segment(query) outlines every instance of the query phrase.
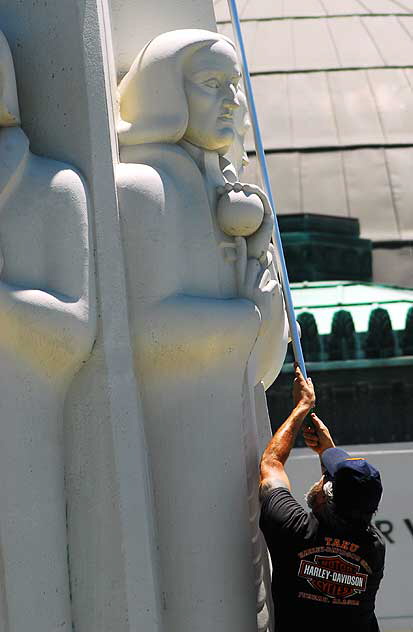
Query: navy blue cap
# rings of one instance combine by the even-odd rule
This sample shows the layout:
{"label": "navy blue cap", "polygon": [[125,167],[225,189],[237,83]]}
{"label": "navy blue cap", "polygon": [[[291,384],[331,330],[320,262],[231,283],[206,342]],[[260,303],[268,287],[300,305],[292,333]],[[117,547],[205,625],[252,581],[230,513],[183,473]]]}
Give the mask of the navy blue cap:
{"label": "navy blue cap", "polygon": [[343,511],[358,511],[362,513],[372,513],[378,508],[382,493],[382,486],[379,472],[363,458],[350,456],[347,452],[339,448],[329,448],[322,453],[321,460],[333,482],[333,494],[335,505]]}

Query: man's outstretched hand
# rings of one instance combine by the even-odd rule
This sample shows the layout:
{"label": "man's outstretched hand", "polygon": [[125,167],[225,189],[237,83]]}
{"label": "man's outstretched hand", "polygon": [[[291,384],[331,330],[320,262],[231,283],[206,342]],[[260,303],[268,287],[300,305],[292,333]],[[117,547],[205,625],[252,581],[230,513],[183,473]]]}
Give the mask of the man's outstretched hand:
{"label": "man's outstretched hand", "polygon": [[306,414],[315,406],[315,393],[313,384],[310,378],[305,379],[297,363],[295,365],[295,377],[293,385],[293,397],[294,407],[299,409]]}
{"label": "man's outstretched hand", "polygon": [[307,446],[315,452],[320,455],[327,449],[335,446],[329,431],[327,427],[315,413],[311,413],[311,420],[314,427],[308,426],[304,427],[303,430],[304,439]]}

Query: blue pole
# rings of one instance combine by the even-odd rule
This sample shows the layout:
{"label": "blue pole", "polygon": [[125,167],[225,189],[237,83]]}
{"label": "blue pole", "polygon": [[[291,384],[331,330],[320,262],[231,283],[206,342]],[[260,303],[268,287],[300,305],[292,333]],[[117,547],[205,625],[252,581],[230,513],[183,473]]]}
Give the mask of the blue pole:
{"label": "blue pole", "polygon": [[246,54],[237,7],[236,0],[228,0],[234,34],[241,59],[242,71],[248,106],[252,124],[257,155],[260,167],[261,175],[265,191],[269,200],[274,219],[274,226],[273,239],[277,256],[277,261],[281,282],[292,342],[294,355],[304,377],[307,378],[305,363],[298,329],[296,320],[282,244],[275,208],[264,149],[260,130]]}

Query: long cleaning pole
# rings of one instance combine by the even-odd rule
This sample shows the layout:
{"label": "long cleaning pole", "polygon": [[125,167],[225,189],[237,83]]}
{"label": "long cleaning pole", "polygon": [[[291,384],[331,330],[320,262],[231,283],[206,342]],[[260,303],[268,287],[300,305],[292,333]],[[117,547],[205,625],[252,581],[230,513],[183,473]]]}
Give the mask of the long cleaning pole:
{"label": "long cleaning pole", "polygon": [[298,329],[294,309],[280,233],[265,154],[260,130],[246,54],[237,7],[236,0],[228,0],[234,33],[241,62],[248,106],[251,119],[257,155],[260,167],[261,175],[265,191],[269,200],[273,215],[274,223],[273,239],[277,257],[277,261],[289,325],[295,359],[298,364],[305,379],[307,378],[305,363]]}

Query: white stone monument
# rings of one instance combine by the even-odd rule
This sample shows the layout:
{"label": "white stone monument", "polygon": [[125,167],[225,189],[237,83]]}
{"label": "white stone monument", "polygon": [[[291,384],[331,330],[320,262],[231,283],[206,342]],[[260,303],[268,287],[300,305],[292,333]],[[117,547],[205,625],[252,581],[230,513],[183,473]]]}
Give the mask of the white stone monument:
{"label": "white stone monument", "polygon": [[[232,43],[214,32],[188,29],[158,35],[161,29],[142,24],[154,36],[119,85],[119,112],[114,87],[120,59],[112,51],[110,13],[106,0],[36,3],[0,1],[0,21],[15,55],[23,125],[37,153],[68,161],[82,172],[82,179],[72,167],[31,154],[20,126],[10,53],[4,41],[1,48],[0,173],[1,328],[0,405],[4,420],[0,447],[0,630],[46,632],[74,629],[78,632],[190,632],[266,630],[268,623],[261,542],[257,529],[256,478],[260,439],[270,432],[263,388],[275,379],[286,352],[287,326],[270,243],[271,217],[266,197],[258,188],[238,182],[245,158],[241,142],[247,123],[238,87],[239,69]],[[211,27],[212,3],[181,1],[176,8],[189,12],[186,25]],[[117,5],[117,31],[139,13],[138,2]],[[171,16],[170,0],[158,0],[158,9],[163,1],[162,31]],[[120,165],[116,135],[119,131]]]}
{"label": "white stone monument", "polygon": [[84,184],[78,174],[68,165],[38,157],[30,152],[28,139],[21,128],[12,58],[5,38],[0,31],[0,233],[1,255],[0,288],[0,413],[2,421],[0,447],[0,523],[2,608],[0,614],[0,630],[8,630],[71,630],[64,483],[63,405],[68,387],[77,371],[90,352],[95,334],[94,275],[89,250],[88,205]]}
{"label": "white stone monument", "polygon": [[141,391],[153,484],[165,628],[169,631],[220,629],[252,630],[256,625],[256,593],[250,523],[257,510],[248,506],[248,495],[255,491],[257,459],[247,462],[243,442],[245,433],[250,439],[256,431],[254,388],[262,381],[271,383],[279,371],[286,351],[287,332],[282,295],[269,246],[273,218],[264,194],[255,187],[234,182],[234,172],[223,157],[234,140],[234,114],[239,107],[238,94],[240,72],[233,43],[213,32],[188,29],[164,33],[146,45],[119,86],[120,108],[119,136],[121,163],[117,170],[118,196],[123,233],[130,316],[137,383]]}

